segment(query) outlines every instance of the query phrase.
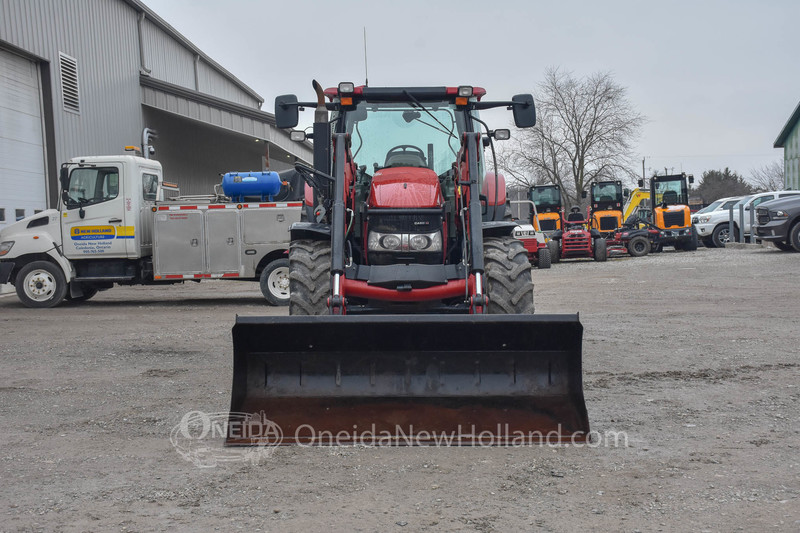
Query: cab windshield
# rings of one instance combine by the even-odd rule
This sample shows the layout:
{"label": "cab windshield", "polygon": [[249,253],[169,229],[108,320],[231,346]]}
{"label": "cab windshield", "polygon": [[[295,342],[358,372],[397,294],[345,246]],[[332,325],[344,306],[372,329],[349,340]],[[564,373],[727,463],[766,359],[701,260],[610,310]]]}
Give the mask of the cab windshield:
{"label": "cab windshield", "polygon": [[63,199],[68,209],[104,202],[116,198],[119,193],[119,170],[115,168],[80,167],[72,170],[69,176],[69,180],[63,195]]}
{"label": "cab windshield", "polygon": [[621,184],[613,183],[600,183],[598,184],[593,184],[591,191],[592,193],[592,203],[607,203],[622,202],[622,189]]}
{"label": "cab windshield", "polygon": [[530,198],[539,210],[547,208],[555,208],[560,207],[561,202],[559,189],[555,186],[550,186],[546,187],[535,187],[530,190]]}
{"label": "cab windshield", "polygon": [[718,200],[714,202],[713,202],[709,205],[697,211],[695,214],[700,214],[707,213],[713,211],[723,203],[723,200]]}
{"label": "cab windshield", "polygon": [[654,183],[655,200],[654,205],[658,205],[665,203],[668,205],[684,205],[688,204],[688,192],[686,188],[684,180],[680,179],[674,179],[676,180],[658,181]]}
{"label": "cab windshield", "polygon": [[446,102],[422,102],[423,108],[414,103],[379,102],[360,102],[354,110],[348,110],[344,115],[344,127],[346,132],[351,134],[351,152],[357,166],[365,165],[368,173],[390,167],[427,167],[440,176],[450,170],[460,148],[460,134],[467,129],[463,112],[457,110],[454,104]]}

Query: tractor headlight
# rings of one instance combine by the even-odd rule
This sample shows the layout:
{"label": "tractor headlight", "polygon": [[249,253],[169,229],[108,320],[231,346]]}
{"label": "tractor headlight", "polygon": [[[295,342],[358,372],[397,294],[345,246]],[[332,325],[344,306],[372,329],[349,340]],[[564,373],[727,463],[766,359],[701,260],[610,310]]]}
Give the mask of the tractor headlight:
{"label": "tractor headlight", "polygon": [[375,232],[370,232],[368,238],[368,250],[372,252],[413,251],[438,252],[442,251],[442,236],[440,232],[436,232],[425,234],[390,234]]}
{"label": "tractor headlight", "polygon": [[368,249],[371,251],[400,251],[402,244],[402,235],[398,234],[387,234],[375,232],[370,232],[368,239]]}
{"label": "tractor headlight", "polygon": [[3,256],[7,254],[11,250],[13,246],[15,241],[5,241],[0,243],[0,256]]}

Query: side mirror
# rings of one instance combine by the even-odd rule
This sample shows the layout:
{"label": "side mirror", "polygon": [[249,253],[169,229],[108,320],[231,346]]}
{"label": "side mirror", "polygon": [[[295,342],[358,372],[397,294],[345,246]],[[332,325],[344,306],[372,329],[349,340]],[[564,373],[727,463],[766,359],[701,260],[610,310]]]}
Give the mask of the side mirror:
{"label": "side mirror", "polygon": [[62,190],[67,191],[68,189],[68,167],[62,166],[60,170],[59,180]]}
{"label": "side mirror", "polygon": [[587,190],[586,192],[585,190],[581,192],[581,198],[583,199],[587,198]]}
{"label": "side mirror", "polygon": [[644,181],[643,179],[639,179],[637,183],[639,188],[643,188],[644,186]]}
{"label": "side mirror", "polygon": [[295,142],[304,142],[307,138],[305,131],[299,130],[292,130],[290,133],[290,140],[294,141]]}
{"label": "side mirror", "polygon": [[688,178],[688,182],[689,184],[693,184],[694,183],[694,179],[693,175],[689,175]]}
{"label": "side mirror", "polygon": [[513,114],[515,126],[519,128],[526,128],[534,126],[536,123],[536,113],[534,101],[532,95],[528,94],[520,94],[512,97],[513,107]]}
{"label": "side mirror", "polygon": [[630,197],[631,192],[630,189],[626,189],[628,188],[624,189],[623,190],[623,197],[626,198]]}
{"label": "side mirror", "polygon": [[299,111],[297,103],[298,101],[296,95],[282,95],[275,98],[275,111],[276,127],[283,129],[296,127],[299,121]]}

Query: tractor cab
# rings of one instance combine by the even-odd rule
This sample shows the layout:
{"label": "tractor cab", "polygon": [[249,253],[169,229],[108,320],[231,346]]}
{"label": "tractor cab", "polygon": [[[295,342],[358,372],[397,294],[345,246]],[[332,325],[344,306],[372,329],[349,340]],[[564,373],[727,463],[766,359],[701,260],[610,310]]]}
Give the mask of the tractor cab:
{"label": "tractor cab", "polygon": [[541,231],[546,233],[562,229],[561,223],[562,201],[559,187],[555,185],[539,185],[529,188],[529,200],[533,202],[536,207],[537,216],[531,215],[532,223],[537,231]]}
{"label": "tractor cab", "polygon": [[590,215],[592,227],[603,233],[612,232],[621,226],[623,221],[623,207],[624,195],[621,181],[618,180],[614,181],[607,181],[595,182],[591,184],[591,190]]}

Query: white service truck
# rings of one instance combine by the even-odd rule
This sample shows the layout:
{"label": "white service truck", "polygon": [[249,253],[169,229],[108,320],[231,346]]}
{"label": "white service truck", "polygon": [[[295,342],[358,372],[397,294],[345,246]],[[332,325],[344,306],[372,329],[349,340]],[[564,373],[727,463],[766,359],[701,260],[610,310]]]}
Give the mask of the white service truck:
{"label": "white service truck", "polygon": [[265,298],[272,305],[287,305],[289,298],[288,262],[289,230],[291,224],[300,220],[303,201],[271,201],[263,196],[252,202],[241,196],[236,202],[220,194],[191,198],[165,199],[165,189],[171,189],[163,180],[162,166],[158,161],[130,155],[73,158],[62,166],[60,176],[61,193],[59,208],[44,211],[0,229],[0,283],[13,283],[20,301],[27,307],[54,307],[64,300],[83,301],[114,285],[147,285],[218,279],[259,281]]}

